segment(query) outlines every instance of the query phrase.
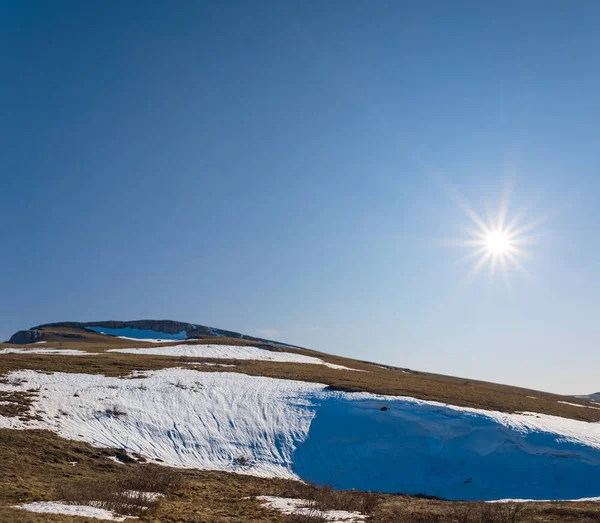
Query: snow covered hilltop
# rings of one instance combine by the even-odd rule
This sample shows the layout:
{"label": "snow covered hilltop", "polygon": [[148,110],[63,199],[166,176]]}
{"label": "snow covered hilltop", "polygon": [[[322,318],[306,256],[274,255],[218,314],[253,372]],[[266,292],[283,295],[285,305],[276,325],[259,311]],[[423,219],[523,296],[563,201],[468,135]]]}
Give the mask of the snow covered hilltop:
{"label": "snow covered hilltop", "polygon": [[219,329],[178,322],[145,320],[136,322],[55,323],[32,328],[36,341],[29,344],[0,344],[0,400],[6,404],[19,397],[20,410],[0,409],[0,428],[19,431],[43,428],[70,440],[105,448],[119,448],[129,455],[138,455],[153,463],[189,469],[224,471],[269,478],[300,479],[347,489],[428,495],[457,500],[533,499],[558,500],[600,496],[600,408],[592,401],[390,367],[318,353]]}

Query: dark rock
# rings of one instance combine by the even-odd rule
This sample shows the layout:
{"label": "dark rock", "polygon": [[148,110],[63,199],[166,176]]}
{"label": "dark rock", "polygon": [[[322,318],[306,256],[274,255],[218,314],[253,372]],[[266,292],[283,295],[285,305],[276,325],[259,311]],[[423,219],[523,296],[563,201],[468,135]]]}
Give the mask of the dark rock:
{"label": "dark rock", "polygon": [[185,330],[187,338],[222,337],[244,339],[253,342],[258,342],[264,344],[261,348],[273,350],[273,345],[279,345],[276,341],[246,335],[233,331],[206,326],[170,320],[144,320],[122,321],[110,320],[108,321],[84,322],[63,322],[44,324],[32,328],[37,329],[67,328],[84,330],[89,327],[103,327],[109,329],[120,329],[127,328],[143,330],[148,330],[170,334],[175,334]]}
{"label": "dark rock", "polygon": [[9,343],[22,345],[35,343],[42,340],[44,334],[39,330],[32,329],[30,330],[23,330],[18,332],[11,336]]}

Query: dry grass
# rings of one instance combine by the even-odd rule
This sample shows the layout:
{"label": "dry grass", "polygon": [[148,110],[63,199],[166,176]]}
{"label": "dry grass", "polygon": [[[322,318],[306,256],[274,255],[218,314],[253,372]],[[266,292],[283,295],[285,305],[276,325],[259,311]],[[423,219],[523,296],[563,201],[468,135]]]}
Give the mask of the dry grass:
{"label": "dry grass", "polygon": [[[97,497],[106,488],[110,491],[137,490],[147,492],[162,492],[166,496],[155,506],[141,514],[140,522],[183,523],[282,523],[296,520],[266,508],[256,498],[257,494],[312,499],[317,512],[330,509],[357,510],[373,516],[372,523],[435,523],[509,523],[511,519],[480,519],[486,507],[496,507],[490,504],[460,503],[424,498],[347,491],[339,492],[291,481],[261,478],[218,472],[174,469],[141,463],[117,464],[107,458],[116,454],[117,449],[98,449],[87,444],[63,439],[47,431],[19,431],[0,428],[0,521],[20,523],[54,522],[59,523],[84,521],[73,517],[28,513],[10,507],[21,503],[56,500],[63,496],[77,499]],[[525,503],[515,523],[545,522],[550,523],[600,522],[600,503],[556,503]],[[466,522],[459,520],[465,507],[471,507]]]}
{"label": "dry grass", "polygon": [[[116,449],[99,449],[83,443],[65,440],[48,431],[17,431],[0,428],[0,522],[83,522],[81,518],[43,514],[32,514],[9,507],[21,503],[62,499],[73,502],[95,499],[113,510],[137,510],[141,521],[196,523],[317,523],[323,510],[357,511],[371,515],[371,523],[530,523],[549,523],[600,522],[600,505],[595,503],[528,503],[517,506],[451,502],[442,500],[349,491],[337,491],[291,481],[264,479],[226,473],[203,471],[180,471],[133,461],[126,464],[117,464],[107,458],[121,453]],[[14,370],[29,369],[45,372],[76,372],[127,377],[131,372],[185,366],[188,361],[236,364],[226,371],[322,383],[336,389],[365,391],[435,400],[458,405],[506,411],[532,411],[590,421],[600,421],[600,411],[556,403],[564,397],[506,386],[378,366],[369,363],[289,348],[273,348],[321,357],[326,361],[366,371],[358,372],[331,369],[326,366],[269,362],[145,356],[103,352],[109,348],[137,346],[157,346],[89,333],[85,340],[54,337],[49,333],[47,347],[86,350],[93,353],[88,356],[69,356],[18,354],[0,355],[0,382],[8,383],[12,379],[4,374]],[[297,514],[288,517],[266,508],[256,498],[259,494],[308,499],[315,512],[311,520]],[[0,415],[26,417],[37,391],[0,392]],[[160,502],[139,510],[143,500],[119,497],[123,491],[161,492],[166,495]],[[198,343],[253,345],[243,339],[208,338]],[[202,367],[202,372],[222,372],[222,367]],[[109,415],[121,416],[127,414],[117,410]],[[569,397],[568,402],[586,404]]]}
{"label": "dry grass", "polygon": [[286,521],[288,523],[325,523],[329,521],[326,517],[321,514],[319,510],[313,510],[306,513],[297,513],[287,516]]}
{"label": "dry grass", "polygon": [[352,490],[336,490],[329,486],[319,487],[310,483],[294,482],[290,482],[287,489],[282,493],[282,497],[310,500],[311,506],[320,511],[334,510],[353,511],[370,514],[374,511],[382,496],[374,493]]}
{"label": "dry grass", "polygon": [[378,505],[371,519],[372,523],[543,523],[572,523],[600,521],[600,506],[596,503],[554,502],[524,503],[506,503],[458,502],[403,496],[389,496]]}
{"label": "dry grass", "polygon": [[17,417],[23,421],[34,419],[30,414],[30,408],[37,395],[35,391],[27,391],[23,392],[17,391],[0,391],[0,415],[7,417]]}
{"label": "dry grass", "polygon": [[147,518],[156,513],[166,494],[172,489],[181,485],[182,481],[180,472],[170,468],[154,466],[144,466],[141,471],[139,468],[127,471],[124,477],[110,478],[100,481],[84,480],[66,485],[61,485],[56,489],[55,498],[72,504],[93,505],[120,514]]}

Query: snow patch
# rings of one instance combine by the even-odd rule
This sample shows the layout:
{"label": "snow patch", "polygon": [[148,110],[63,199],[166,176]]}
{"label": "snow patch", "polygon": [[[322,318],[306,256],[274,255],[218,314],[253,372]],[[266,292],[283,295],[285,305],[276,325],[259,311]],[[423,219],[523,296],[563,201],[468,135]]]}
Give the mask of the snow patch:
{"label": "snow patch", "polygon": [[95,353],[89,353],[84,351],[71,349],[56,349],[52,348],[44,349],[13,348],[12,348],[0,349],[0,354],[41,354],[64,355],[92,355]]}
{"label": "snow patch", "polygon": [[425,493],[451,499],[573,499],[598,496],[597,472],[600,468],[600,424],[534,413],[512,414],[451,406],[412,398],[326,391],[325,385],[227,372],[202,372],[191,368],[133,372],[128,378],[66,373],[46,374],[28,370],[9,373],[7,383],[0,383],[0,390],[20,391],[32,388],[41,389],[29,412],[42,418],[28,421],[0,416],[0,427],[17,429],[36,428],[53,430],[61,436],[103,447],[117,447],[166,465],[224,471],[263,476],[310,480],[340,488],[388,492]]}
{"label": "snow patch", "polygon": [[207,366],[212,367],[217,367],[234,368],[237,366],[234,364],[214,363],[210,362],[186,362],[187,365],[198,366],[203,367]]}
{"label": "snow patch", "polygon": [[131,498],[138,500],[140,499],[144,501],[156,501],[160,499],[165,497],[165,495],[161,493],[140,491],[134,490],[128,490],[123,492],[126,497]]}
{"label": "snow patch", "polygon": [[160,355],[176,357],[188,357],[222,359],[243,360],[255,360],[292,363],[319,364],[335,369],[354,370],[344,366],[332,364],[315,357],[291,353],[270,351],[251,346],[212,345],[214,344],[198,345],[186,345],[181,344],[171,346],[159,347],[112,349],[106,352],[112,352],[147,355]]}
{"label": "snow patch", "polygon": [[46,513],[85,517],[111,521],[124,521],[132,516],[125,517],[116,515],[110,511],[86,505],[73,505],[62,502],[35,502],[13,507],[37,513]]}
{"label": "snow patch", "polygon": [[592,408],[590,409],[600,410],[600,408],[598,407],[591,406],[587,405],[576,404],[564,401],[558,401],[557,403],[563,404],[576,407],[585,408]]}
{"label": "snow patch", "polygon": [[[190,369],[175,368],[136,373],[141,377],[121,378],[69,373],[44,374],[33,371],[20,371],[9,374],[16,385],[0,384],[0,390],[41,389],[32,411],[41,417],[42,421],[21,421],[17,418],[0,417],[0,428],[48,428],[67,438],[86,442],[103,447],[116,447],[171,466],[236,472],[269,477],[297,478],[292,469],[292,457],[296,443],[305,439],[315,412],[315,396],[325,385],[225,372],[201,372]],[[250,458],[242,466],[238,460],[242,456]]]}
{"label": "snow patch", "polygon": [[321,511],[311,507],[311,502],[308,500],[289,498],[284,498],[272,496],[258,496],[257,498],[265,503],[268,507],[281,512],[287,515],[293,514],[304,515],[316,515],[324,517],[329,523],[357,523],[365,521],[366,517],[358,512],[354,512],[335,510]]}

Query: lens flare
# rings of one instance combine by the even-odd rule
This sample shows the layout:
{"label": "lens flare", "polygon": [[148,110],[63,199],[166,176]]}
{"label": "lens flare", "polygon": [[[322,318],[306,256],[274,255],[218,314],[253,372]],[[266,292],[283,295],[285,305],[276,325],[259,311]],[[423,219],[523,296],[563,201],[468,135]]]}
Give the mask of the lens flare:
{"label": "lens flare", "polygon": [[524,245],[536,243],[532,231],[542,222],[539,220],[522,223],[527,211],[524,207],[509,218],[509,201],[510,191],[506,192],[502,199],[497,214],[485,220],[471,207],[462,195],[454,190],[450,190],[450,195],[471,221],[473,225],[465,229],[466,238],[459,240],[452,240],[444,242],[449,245],[472,248],[471,252],[466,256],[466,260],[476,260],[465,279],[465,283],[470,283],[485,267],[489,267],[490,275],[493,276],[499,266],[507,286],[509,282],[509,270],[516,267],[520,272],[527,273],[520,260],[531,254],[524,249]]}

